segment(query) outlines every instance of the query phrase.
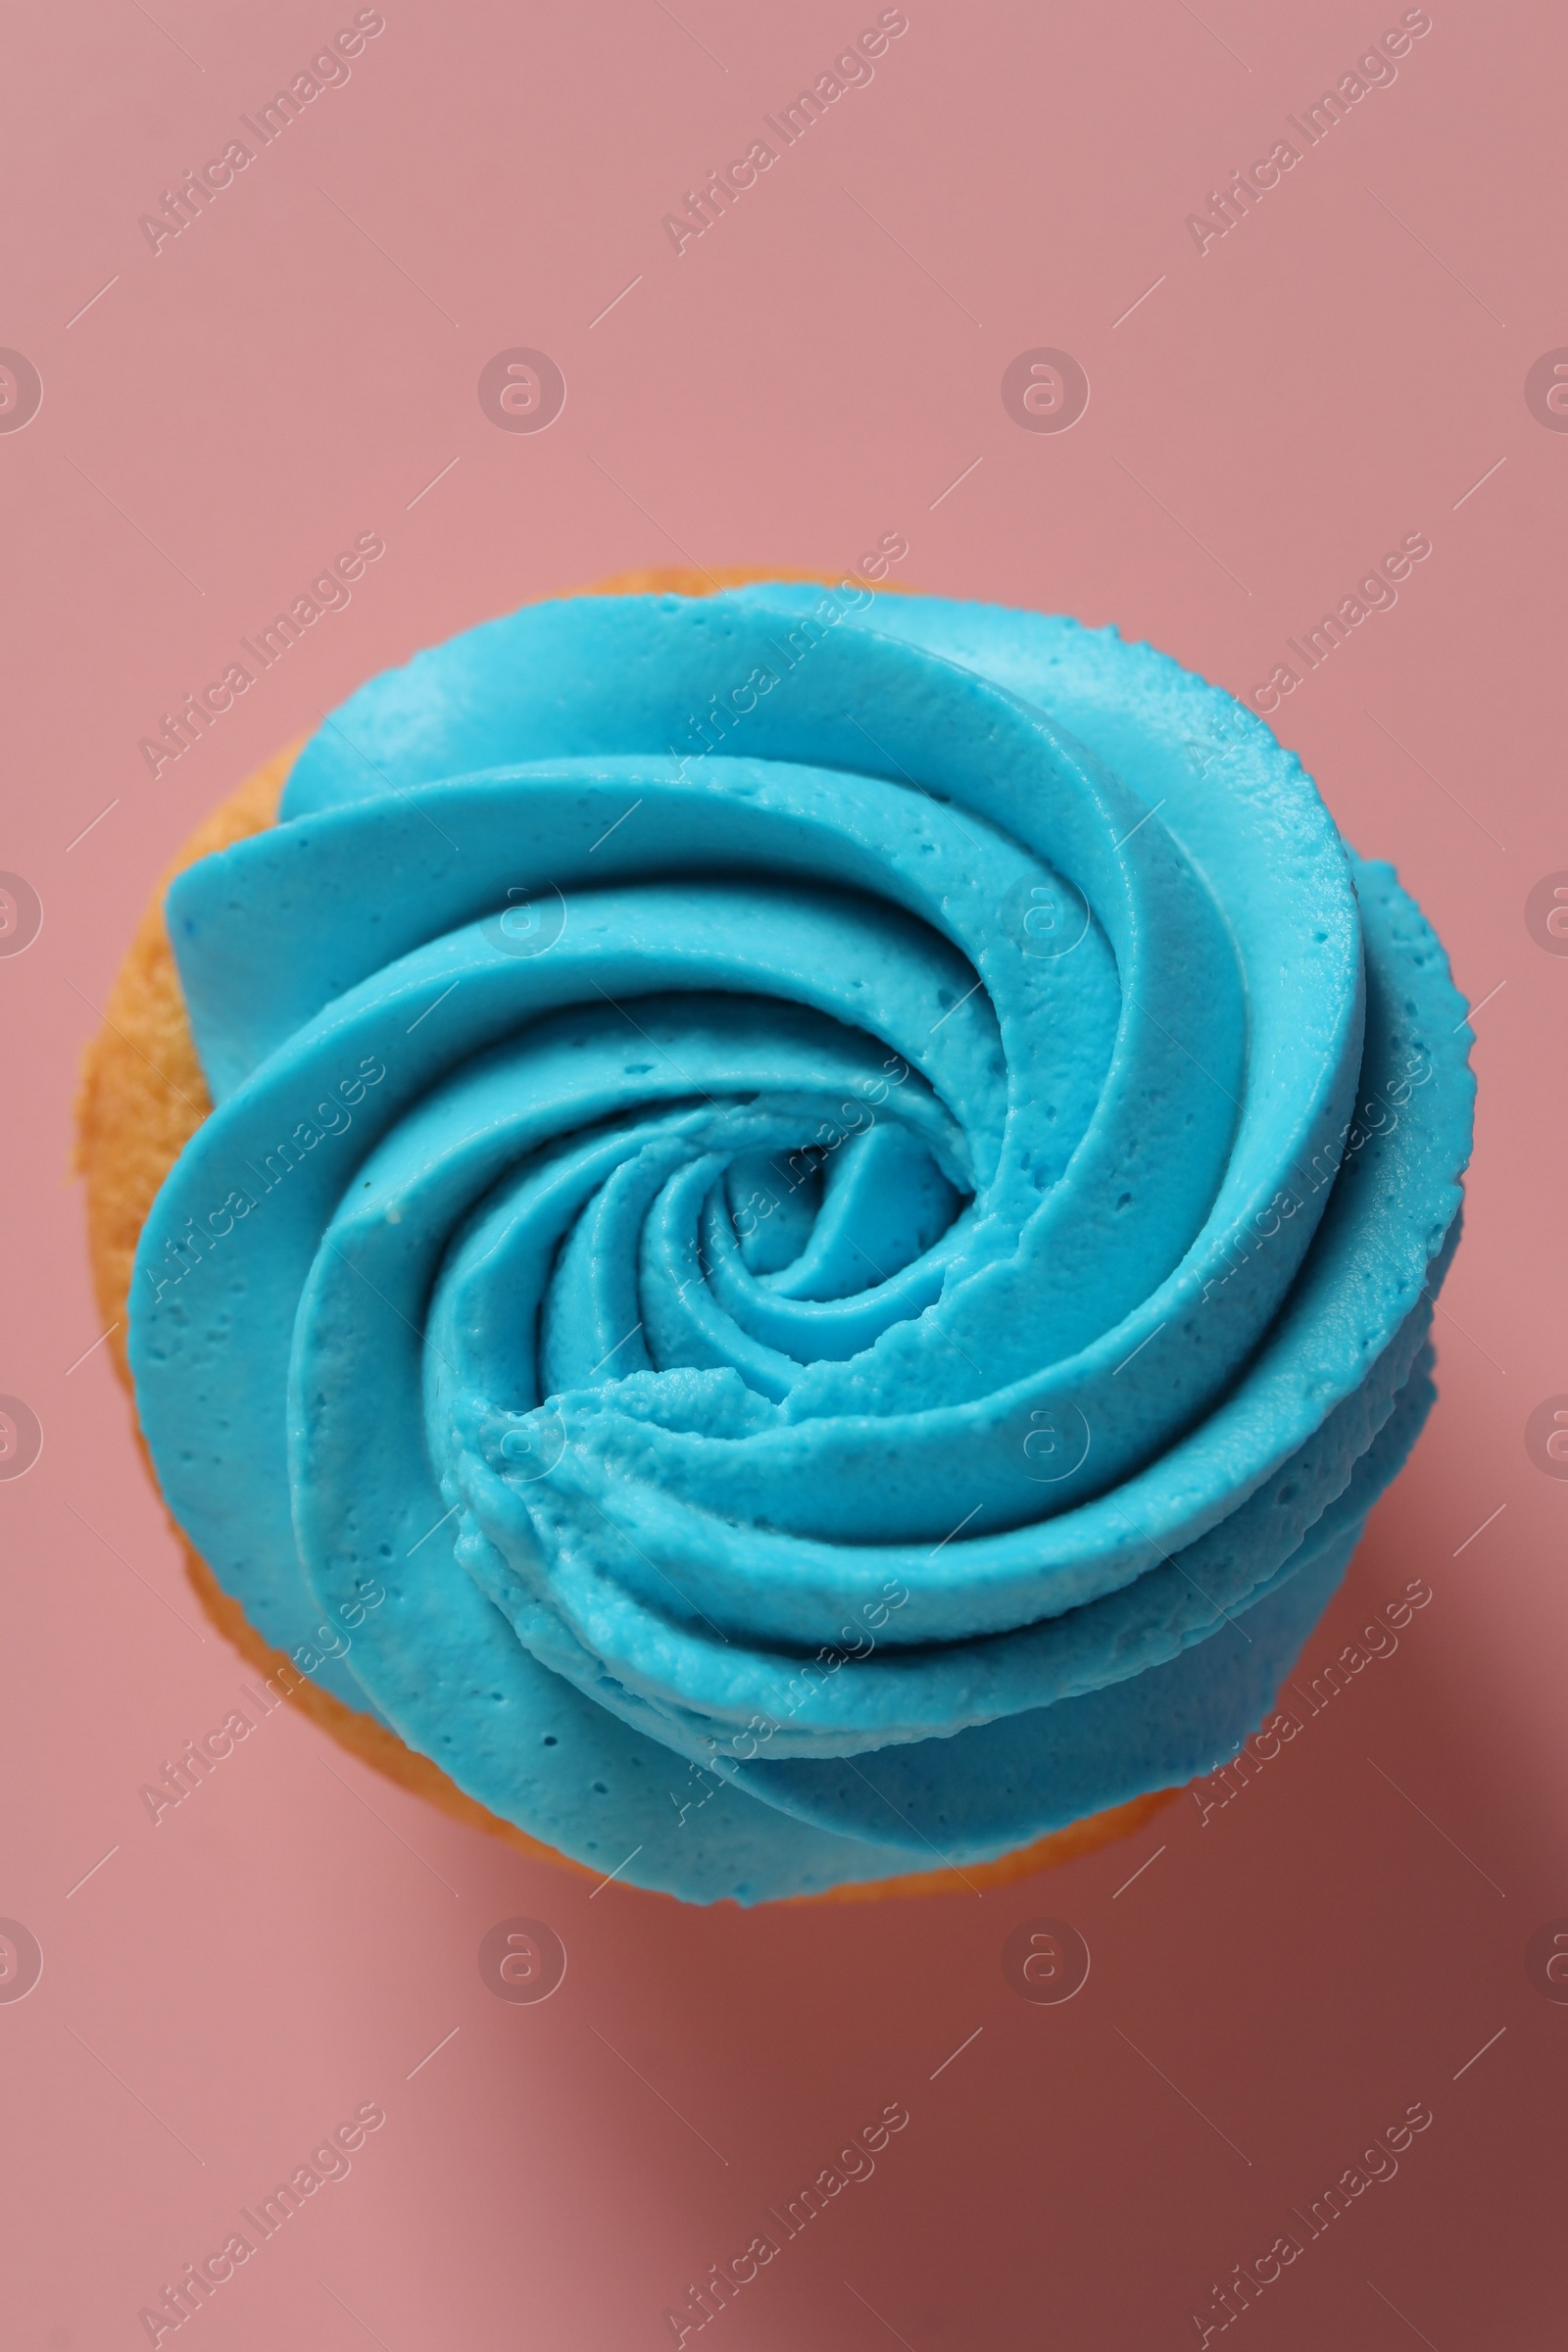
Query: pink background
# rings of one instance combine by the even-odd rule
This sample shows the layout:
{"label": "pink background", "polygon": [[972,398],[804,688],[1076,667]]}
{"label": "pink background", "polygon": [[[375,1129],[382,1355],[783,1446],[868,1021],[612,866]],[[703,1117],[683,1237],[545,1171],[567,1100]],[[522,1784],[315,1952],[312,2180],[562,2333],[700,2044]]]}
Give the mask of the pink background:
{"label": "pink background", "polygon": [[[718,226],[676,257],[660,220],[875,17],[841,0],[758,12],[718,0],[551,11],[386,0],[386,29],[196,225],[153,255],[136,223],[353,14],[324,0],[14,12],[6,102],[3,342],[41,371],[42,411],[0,444],[11,707],[0,858],[41,896],[42,935],[1,968],[10,1191],[0,1382],[43,1421],[42,1460],[0,1494],[0,1762],[9,1795],[0,1905],[42,1943],[42,1982],[0,2015],[5,2342],[89,2352],[146,2341],[136,2314],[363,2101],[387,2124],[204,2311],[208,2350],[668,2344],[663,2313],[892,2100],[910,2125],[703,2336],[740,2352],[1191,2345],[1210,2292],[1416,2100],[1434,2125],[1236,2324],[1251,2349],[1544,2346],[1561,2310],[1567,2015],[1526,1976],[1528,1937],[1565,1912],[1562,1544],[1568,1491],[1526,1454],[1526,1418],[1568,1383],[1563,1338],[1562,1015],[1568,965],[1530,936],[1525,899],[1568,859],[1559,722],[1567,445],[1526,407],[1526,370],[1568,337],[1560,180],[1561,12],[1433,5],[1433,30],[1239,227],[1200,256],[1183,220],[1399,18],[1379,0],[1103,2],[1092,10],[908,0],[909,30]],[[1440,1316],[1442,1403],[1306,1659],[1312,1671],[1414,1575],[1434,1601],[1227,1811],[1180,1801],[1130,1843],[1008,1889],[908,1905],[704,1913],[535,1865],[422,1809],[284,1710],[157,1829],[137,1788],[235,1703],[242,1670],[187,1592],[98,1336],[67,1157],[76,1058],[154,878],[204,811],[370,672],[510,605],[638,564],[841,567],[900,530],[911,585],[1113,619],[1245,695],[1401,534],[1421,530],[1433,555],[1277,714],[1357,846],[1394,858],[1439,925],[1477,1015],[1481,1111],[1467,1233]],[[195,750],[152,780],[137,740],[363,530],[388,553]],[[519,1913],[547,1920],[570,1953],[564,1986],[540,2007],[491,1998],[474,1964],[485,1932]],[[1042,1913],[1071,1921],[1095,1964],[1070,2005],[1026,2005],[1001,1975],[1006,1934]],[[485,361],[518,344],[553,356],[569,395],[548,433],[496,430],[474,390]],[[1070,433],[1023,432],[1000,400],[1004,368],[1035,345],[1070,351],[1093,392]]]}

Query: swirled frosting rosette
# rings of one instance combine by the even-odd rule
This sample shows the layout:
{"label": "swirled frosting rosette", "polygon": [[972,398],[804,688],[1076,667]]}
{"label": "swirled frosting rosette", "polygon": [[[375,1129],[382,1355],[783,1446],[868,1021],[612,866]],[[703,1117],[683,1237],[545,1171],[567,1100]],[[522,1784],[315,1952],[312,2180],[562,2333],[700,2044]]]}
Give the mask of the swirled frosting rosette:
{"label": "swirled frosting rosette", "polygon": [[772,585],[707,598],[588,598],[528,609],[427,653],[353,696],[300,756],[274,828],[194,865],[170,890],[169,926],[215,1107],[170,1174],[141,1237],[130,1349],[143,1428],[178,1522],[257,1628],[500,1815],[587,1864],[693,1898],[756,1900],[995,1857],[1078,1818],[1212,1767],[1264,1713],[1428,1409],[1431,1300],[1453,1244],[1472,1110],[1464,1011],[1436,938],[1390,869],[1348,853],[1300,763],[1225,694],[1108,629],[972,605]]}

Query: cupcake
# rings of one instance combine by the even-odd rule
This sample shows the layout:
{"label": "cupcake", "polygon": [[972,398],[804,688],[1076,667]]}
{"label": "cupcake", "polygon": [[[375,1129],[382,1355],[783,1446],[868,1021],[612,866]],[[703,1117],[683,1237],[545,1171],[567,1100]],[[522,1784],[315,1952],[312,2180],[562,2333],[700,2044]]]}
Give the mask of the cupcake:
{"label": "cupcake", "polygon": [[1465,1012],[1438,940],[1390,868],[1348,850],[1299,761],[1233,699],[1152,649],[1060,616],[769,579],[709,595],[684,574],[521,610],[379,675],[218,811],[142,927],[86,1071],[81,1149],[105,1320],[123,1316],[139,1431],[206,1602],[254,1661],[347,1742],[437,1802],[591,1872],[700,1903],[970,1886],[1120,1834],[1238,1747],[1265,1716],[1431,1406],[1431,1305],[1454,1246],[1473,1109]]}

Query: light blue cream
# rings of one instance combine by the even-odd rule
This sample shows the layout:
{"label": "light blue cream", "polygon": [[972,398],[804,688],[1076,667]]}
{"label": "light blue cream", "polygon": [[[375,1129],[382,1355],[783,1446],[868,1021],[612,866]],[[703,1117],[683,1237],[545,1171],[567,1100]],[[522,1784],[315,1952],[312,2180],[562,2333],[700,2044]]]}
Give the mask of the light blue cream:
{"label": "light blue cream", "polygon": [[754,1900],[996,1854],[1097,1808],[1189,1777],[1242,1740],[1270,1701],[1428,1409],[1430,1301],[1453,1245],[1472,1110],[1464,1011],[1437,941],[1389,869],[1349,856],[1299,762],[1225,694],[1111,631],[989,608],[772,585],[704,601],[589,599],[528,609],[427,653],[351,697],[301,755],[276,828],[192,867],[170,891],[169,925],[217,1107],[171,1174],[142,1235],[130,1342],[142,1423],[175,1516],[258,1627],[509,1819],[592,1865],[693,1898]]}

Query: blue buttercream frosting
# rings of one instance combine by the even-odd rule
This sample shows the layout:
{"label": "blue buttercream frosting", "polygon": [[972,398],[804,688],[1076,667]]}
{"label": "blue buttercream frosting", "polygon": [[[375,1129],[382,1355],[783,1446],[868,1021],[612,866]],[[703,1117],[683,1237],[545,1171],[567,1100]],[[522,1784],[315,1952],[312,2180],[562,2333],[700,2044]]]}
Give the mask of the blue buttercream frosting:
{"label": "blue buttercream frosting", "polygon": [[1084,1815],[1212,1767],[1264,1714],[1429,1409],[1432,1299],[1454,1244],[1473,1107],[1465,1012],[1437,939],[1389,867],[1348,853],[1300,762],[1226,694],[1111,630],[974,605],[773,585],[706,598],[590,598],[523,609],[371,681],[328,719],[295,763],[276,827],[190,867],[169,891],[168,923],[215,1108],[171,1172],[141,1236],[129,1338],[142,1426],[174,1516],[259,1630],[346,1702],[385,1722],[488,1807],[584,1863],[691,1899],[754,1901],[993,1857]]}

